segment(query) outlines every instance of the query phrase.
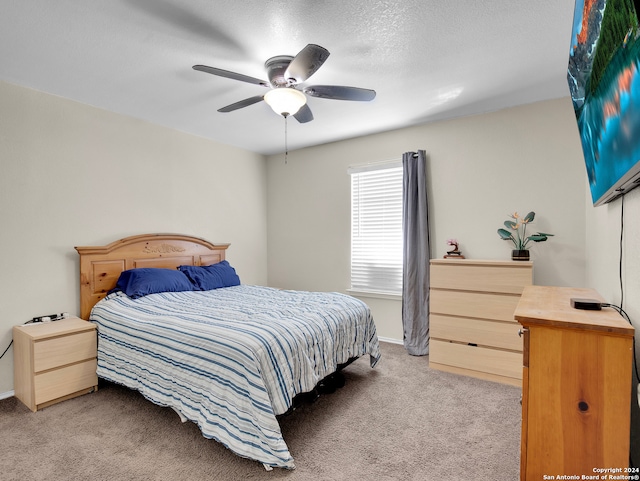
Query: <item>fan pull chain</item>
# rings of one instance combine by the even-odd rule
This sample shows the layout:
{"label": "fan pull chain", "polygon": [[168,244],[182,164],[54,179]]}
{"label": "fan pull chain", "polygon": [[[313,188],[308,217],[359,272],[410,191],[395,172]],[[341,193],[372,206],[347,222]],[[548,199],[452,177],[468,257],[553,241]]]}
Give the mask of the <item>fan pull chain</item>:
{"label": "fan pull chain", "polygon": [[287,125],[288,127],[287,121],[288,115],[286,115],[284,116],[285,128],[285,166],[288,162],[288,132]]}

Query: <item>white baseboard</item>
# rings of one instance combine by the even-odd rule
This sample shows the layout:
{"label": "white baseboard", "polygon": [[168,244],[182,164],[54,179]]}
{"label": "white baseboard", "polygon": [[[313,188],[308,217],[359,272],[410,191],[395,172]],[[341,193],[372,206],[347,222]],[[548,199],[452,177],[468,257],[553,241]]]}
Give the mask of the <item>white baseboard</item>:
{"label": "white baseboard", "polygon": [[4,393],[0,393],[0,400],[9,398],[14,396],[15,395],[15,391],[12,390]]}
{"label": "white baseboard", "polygon": [[394,339],[392,338],[378,337],[379,341],[384,342],[402,345],[404,344],[402,340]]}

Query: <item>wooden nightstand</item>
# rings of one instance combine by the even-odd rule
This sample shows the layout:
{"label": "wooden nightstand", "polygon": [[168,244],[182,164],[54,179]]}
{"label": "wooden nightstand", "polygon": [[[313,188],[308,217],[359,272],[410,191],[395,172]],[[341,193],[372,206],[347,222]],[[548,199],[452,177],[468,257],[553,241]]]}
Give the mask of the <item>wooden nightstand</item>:
{"label": "wooden nightstand", "polygon": [[14,384],[15,396],[34,412],[52,404],[97,390],[97,338],[96,327],[93,323],[77,318],[70,318],[52,322],[21,325],[13,327],[14,353]]}

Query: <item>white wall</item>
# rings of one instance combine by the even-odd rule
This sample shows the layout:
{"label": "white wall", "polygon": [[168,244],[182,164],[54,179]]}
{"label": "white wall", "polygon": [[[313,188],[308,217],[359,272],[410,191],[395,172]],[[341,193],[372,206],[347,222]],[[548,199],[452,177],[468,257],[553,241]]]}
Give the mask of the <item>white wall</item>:
{"label": "white wall", "polygon": [[[77,315],[79,308],[79,265],[75,245],[101,245],[130,235],[160,232],[173,232],[194,235],[215,242],[232,243],[226,255],[245,283],[267,284],[266,245],[266,161],[262,156],[39,92],[0,82],[0,291],[0,349],[4,350],[11,340],[11,328],[36,316],[66,311]],[[13,390],[13,354],[11,349],[0,361],[0,394]]]}
{"label": "white wall", "polygon": [[[619,274],[620,252],[621,217],[623,204],[621,199],[599,207],[593,207],[589,193],[585,196],[587,231],[587,282],[589,286],[598,290],[603,297],[609,302],[620,305],[621,291]],[[637,294],[640,290],[640,256],[638,252],[640,244],[640,189],[635,189],[624,197],[624,236],[622,245],[623,267],[624,308],[633,319],[640,320],[640,298]]]}
{"label": "white wall", "polygon": [[[624,209],[624,235],[622,245],[622,287],[624,291],[623,308],[631,319],[636,331],[636,366],[640,357],[640,194],[640,187],[625,196],[623,210],[623,200],[619,199],[609,204],[593,208],[590,195],[585,196],[586,202],[587,240],[587,285],[595,289],[610,303],[620,306],[622,297],[619,272],[620,260],[620,236],[622,225],[622,213]],[[637,397],[637,383],[634,379],[632,395],[632,453],[635,467],[640,465],[640,409]]]}
{"label": "white wall", "polygon": [[[399,158],[403,152],[425,149],[429,157],[430,215],[433,257],[442,257],[447,249],[446,238],[458,238],[461,250],[468,258],[509,259],[511,247],[495,233],[512,212],[536,211],[535,229],[556,234],[548,243],[533,245],[534,283],[543,285],[580,286],[585,285],[585,171],[571,101],[569,97],[475,116],[428,124],[290,152],[286,165],[282,155],[269,156],[268,161],[268,234],[269,284],[284,288],[345,291],[349,287],[350,263],[350,183],[347,166]],[[400,301],[363,299],[371,306],[380,337],[402,340]]]}

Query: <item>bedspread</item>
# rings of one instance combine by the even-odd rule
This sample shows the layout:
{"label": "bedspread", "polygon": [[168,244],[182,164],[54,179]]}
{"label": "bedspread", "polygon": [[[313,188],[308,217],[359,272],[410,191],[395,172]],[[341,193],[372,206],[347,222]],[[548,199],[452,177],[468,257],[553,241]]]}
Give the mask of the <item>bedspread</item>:
{"label": "bedspread", "polygon": [[173,408],[185,418],[197,423],[204,436],[219,441],[238,455],[259,461],[266,465],[293,468],[293,460],[282,436],[276,416],[289,410],[294,395],[311,391],[319,381],[352,358],[369,354],[371,367],[375,366],[380,357],[377,335],[369,309],[361,300],[343,294],[291,291],[255,286],[242,285],[207,291],[153,294],[134,300],[121,293],[112,293],[94,306],[90,319],[98,325],[98,376],[137,390],[154,403]]}

